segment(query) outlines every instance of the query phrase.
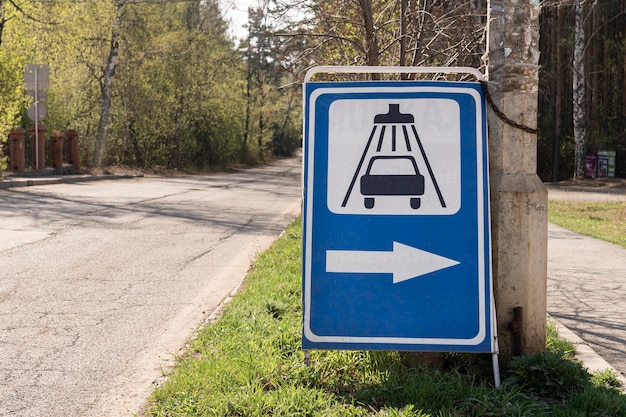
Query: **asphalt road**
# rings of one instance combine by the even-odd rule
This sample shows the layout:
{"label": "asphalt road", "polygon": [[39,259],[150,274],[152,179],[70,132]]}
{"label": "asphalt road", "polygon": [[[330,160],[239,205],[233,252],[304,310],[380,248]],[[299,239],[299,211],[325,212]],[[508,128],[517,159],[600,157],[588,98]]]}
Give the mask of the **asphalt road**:
{"label": "asphalt road", "polygon": [[165,178],[158,177],[0,189],[0,416],[29,417],[129,416],[136,411],[152,386],[195,330],[240,283],[256,253],[266,248],[301,210],[301,165],[299,159],[287,159],[272,165],[220,175]]}

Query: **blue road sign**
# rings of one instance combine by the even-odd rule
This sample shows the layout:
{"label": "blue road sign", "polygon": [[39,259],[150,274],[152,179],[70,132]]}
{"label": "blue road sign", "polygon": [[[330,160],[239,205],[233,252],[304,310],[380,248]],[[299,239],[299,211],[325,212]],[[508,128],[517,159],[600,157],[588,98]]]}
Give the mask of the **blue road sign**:
{"label": "blue road sign", "polygon": [[480,83],[468,82],[373,81],[369,82],[306,82],[304,89],[304,141],[303,349],[336,349],[495,352],[491,275],[488,175],[485,102]]}

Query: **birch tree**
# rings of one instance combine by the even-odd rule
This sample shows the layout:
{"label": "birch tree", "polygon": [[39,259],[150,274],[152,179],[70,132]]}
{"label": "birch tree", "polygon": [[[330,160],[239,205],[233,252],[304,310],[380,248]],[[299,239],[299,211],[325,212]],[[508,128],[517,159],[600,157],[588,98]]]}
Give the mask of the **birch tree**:
{"label": "birch tree", "polygon": [[626,0],[589,1],[581,0],[554,0],[543,2],[541,56],[539,111],[540,134],[539,139],[539,173],[544,180],[557,181],[575,176],[580,178],[586,174],[584,154],[598,150],[617,150],[618,172],[622,161],[626,161],[622,153],[626,148],[626,87],[626,41]]}
{"label": "birch tree", "polygon": [[586,131],[586,122],[585,124],[586,112],[585,79],[585,41],[584,18],[584,4],[585,0],[575,0],[574,6],[575,16],[575,22],[574,43],[572,67],[573,69],[573,118],[575,149],[575,177],[581,177],[584,175]]}
{"label": "birch tree", "polygon": [[101,96],[100,116],[97,131],[95,137],[95,144],[93,156],[93,166],[98,167],[102,166],[102,159],[105,147],[105,143],[110,123],[111,111],[111,101],[113,82],[118,63],[120,27],[123,13],[128,0],[115,0],[115,7],[116,12],[111,25],[111,34],[110,34],[108,55],[99,80]]}

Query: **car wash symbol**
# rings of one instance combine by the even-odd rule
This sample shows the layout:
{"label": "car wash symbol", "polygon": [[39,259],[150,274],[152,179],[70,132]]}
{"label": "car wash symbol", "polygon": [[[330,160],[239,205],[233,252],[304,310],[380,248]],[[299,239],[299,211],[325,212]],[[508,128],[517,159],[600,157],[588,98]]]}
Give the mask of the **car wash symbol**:
{"label": "car wash symbol", "polygon": [[[368,140],[344,198],[341,206],[345,208],[352,195],[358,180],[360,193],[363,197],[363,203],[366,209],[375,208],[376,197],[395,196],[407,196],[411,208],[417,210],[421,205],[421,199],[425,190],[425,177],[420,173],[416,157],[424,162],[430,179],[437,194],[441,207],[445,208],[446,204],[417,131],[413,114],[400,113],[399,104],[389,104],[389,111],[385,114],[379,114],[374,117],[374,124]],[[362,169],[367,160],[365,172],[361,175]],[[376,142],[375,151],[371,146]]]}

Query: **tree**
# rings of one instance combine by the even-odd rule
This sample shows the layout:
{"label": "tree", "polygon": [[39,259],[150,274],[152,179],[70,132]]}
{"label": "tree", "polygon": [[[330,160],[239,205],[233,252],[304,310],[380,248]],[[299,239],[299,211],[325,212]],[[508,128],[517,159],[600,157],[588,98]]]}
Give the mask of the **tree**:
{"label": "tree", "polygon": [[585,118],[586,118],[585,69],[585,63],[584,59],[585,51],[585,36],[583,6],[585,0],[574,0],[575,20],[575,27],[573,57],[573,119],[575,146],[575,166],[574,177],[582,177],[584,174],[584,163],[586,135]]}
{"label": "tree", "polygon": [[266,0],[248,9],[248,36],[241,48],[247,66],[246,105],[246,118],[244,148],[244,155],[248,158],[253,157],[252,146],[256,147],[256,154],[261,160],[268,151],[280,155],[289,155],[300,146],[300,95],[297,88],[298,59],[293,57],[300,53],[303,45],[275,33],[280,12],[270,7],[270,2]]}
{"label": "tree", "polygon": [[[244,140],[244,146],[242,150],[244,158],[249,158],[250,139],[256,137],[257,153],[262,159],[264,143],[268,141],[264,137],[266,133],[266,127],[264,117],[268,83],[270,82],[273,51],[271,49],[271,29],[268,24],[268,0],[254,8],[248,7],[248,35],[246,41],[245,57],[247,70],[246,85],[246,106]],[[253,117],[257,123],[253,124]]]}
{"label": "tree", "polygon": [[[241,140],[241,85],[244,80],[240,59],[227,36],[227,26],[216,1],[148,2],[133,0],[77,3],[69,0],[35,3],[37,7],[23,37],[11,37],[10,48],[29,62],[47,62],[51,67],[52,86],[48,95],[48,125],[63,128],[77,128],[81,134],[81,154],[85,163],[94,165],[117,163],[159,164],[177,167],[192,165],[202,167],[227,163],[237,158],[236,148]],[[20,47],[16,39],[25,39],[38,47]]]}
{"label": "tree", "polygon": [[540,133],[539,138],[539,173],[544,180],[556,181],[561,179],[584,175],[584,157],[586,153],[601,150],[619,150],[626,147],[626,135],[624,83],[626,77],[624,71],[626,51],[624,42],[626,30],[626,0],[610,0],[589,2],[574,0],[543,1],[541,46],[539,112]]}
{"label": "tree", "polygon": [[191,167],[203,169],[236,161],[243,134],[243,97],[241,93],[244,80],[241,63],[226,35],[226,25],[215,1],[185,3],[167,3],[153,4],[147,9],[145,4],[129,5],[126,23],[123,28],[128,44],[120,56],[121,63],[117,77],[120,84],[120,102],[115,113],[113,155],[122,155],[127,162],[148,166],[157,164],[177,168]]}
{"label": "tree", "polygon": [[[339,0],[334,2],[312,1],[306,3],[308,9],[303,14],[310,17],[281,32],[291,36],[308,38],[310,45],[302,57],[311,64],[324,65],[410,65],[414,66],[431,65],[480,65],[480,57],[484,52],[484,38],[486,5],[484,1],[460,2],[451,2],[436,0],[422,2],[354,0]],[[295,7],[293,3],[282,2],[284,8]]]}
{"label": "tree", "polygon": [[0,47],[2,44],[2,37],[4,30],[4,28],[7,22],[6,9],[6,0],[0,0]]}
{"label": "tree", "polygon": [[0,0],[0,179],[7,166],[3,149],[7,138],[6,134],[10,128],[16,125],[26,107],[27,100],[23,90],[24,57],[5,45],[10,42],[15,42],[24,46],[28,44],[19,25],[13,25],[9,27],[9,22],[17,22],[21,19],[27,20],[32,19],[27,8],[12,0]]}
{"label": "tree", "polygon": [[113,87],[113,82],[118,62],[120,29],[122,23],[122,19],[128,0],[115,0],[114,4],[115,14],[111,26],[111,30],[109,42],[109,46],[107,58],[102,70],[102,74],[99,78],[101,97],[100,117],[95,137],[95,146],[93,156],[93,165],[99,168],[102,164],[102,159],[105,147],[105,143],[110,122],[111,112],[111,103]]}

